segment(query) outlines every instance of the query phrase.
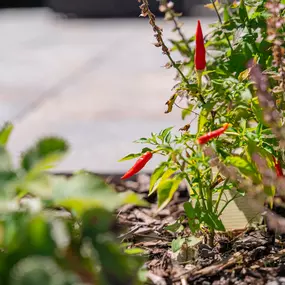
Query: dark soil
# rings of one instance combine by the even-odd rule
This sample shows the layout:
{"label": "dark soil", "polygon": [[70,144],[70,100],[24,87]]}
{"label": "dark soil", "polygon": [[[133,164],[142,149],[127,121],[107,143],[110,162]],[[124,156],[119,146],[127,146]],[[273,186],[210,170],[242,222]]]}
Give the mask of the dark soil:
{"label": "dark soil", "polygon": [[[138,247],[144,250],[146,261],[145,265],[148,270],[148,284],[166,285],[171,284],[201,284],[205,285],[252,284],[258,285],[265,284],[270,285],[285,284],[285,243],[276,237],[275,239],[270,236],[264,227],[253,229],[241,229],[231,232],[217,234],[214,249],[206,245],[207,233],[199,237],[201,241],[190,247],[186,243],[182,245],[181,250],[177,253],[172,253],[171,242],[179,236],[186,237],[193,237],[187,225],[187,220],[183,218],[184,213],[183,202],[188,200],[186,187],[181,187],[170,204],[163,210],[157,214],[156,195],[148,196],[149,175],[138,175],[135,181],[121,181],[116,177],[108,177],[107,182],[112,183],[119,192],[130,190],[137,192],[150,203],[150,208],[144,208],[128,205],[121,208],[117,214],[118,222],[124,233],[119,236],[121,241],[131,243],[131,247]],[[175,223],[179,217],[184,228],[180,233],[168,231],[165,227]]]}

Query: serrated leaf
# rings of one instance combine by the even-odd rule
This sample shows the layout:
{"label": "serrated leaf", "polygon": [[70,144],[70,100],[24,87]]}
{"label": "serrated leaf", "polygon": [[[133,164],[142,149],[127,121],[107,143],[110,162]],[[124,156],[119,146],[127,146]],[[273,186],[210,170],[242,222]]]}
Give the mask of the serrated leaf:
{"label": "serrated leaf", "polygon": [[59,162],[68,151],[68,145],[66,141],[60,138],[56,137],[49,137],[41,139],[37,142],[35,146],[31,147],[28,151],[24,153],[22,157],[21,164],[22,168],[29,172],[37,173],[51,168],[55,166],[55,164]]}
{"label": "serrated leaf", "polygon": [[121,204],[126,197],[119,198],[117,194],[110,186],[106,184],[104,180],[94,175],[87,173],[81,173],[70,178],[68,178],[61,176],[53,177],[52,181],[53,185],[53,198],[55,202],[63,206],[70,207],[82,212],[90,208],[100,207],[109,210],[113,210]]}
{"label": "serrated leaf", "polygon": [[130,191],[121,193],[117,193],[102,179],[94,175],[85,172],[75,175],[70,178],[68,178],[61,176],[52,177],[51,183],[52,183],[53,194],[52,195],[56,205],[60,205],[75,211],[80,215],[89,209],[100,208],[112,211],[125,204],[130,204],[147,207],[148,203],[135,193]]}

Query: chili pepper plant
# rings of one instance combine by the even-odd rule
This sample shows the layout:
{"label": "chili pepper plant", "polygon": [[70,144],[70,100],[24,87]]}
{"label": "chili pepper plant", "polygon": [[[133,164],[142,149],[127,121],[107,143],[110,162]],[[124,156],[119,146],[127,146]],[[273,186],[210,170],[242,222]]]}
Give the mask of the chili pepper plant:
{"label": "chili pepper plant", "polygon": [[[191,231],[195,233],[203,228],[207,229],[210,237],[209,242],[213,246],[215,231],[225,231],[221,215],[231,200],[221,207],[221,201],[224,191],[231,189],[235,191],[233,199],[241,195],[247,195],[247,189],[213,163],[212,158],[205,153],[208,148],[214,151],[218,160],[227,168],[235,167],[240,176],[251,180],[254,185],[262,185],[262,190],[271,205],[276,191],[276,186],[264,184],[264,178],[254,157],[255,152],[265,160],[268,168],[276,177],[283,177],[284,151],[279,147],[284,136],[282,127],[284,123],[285,97],[284,42],[284,1],[273,0],[210,1],[205,8],[215,12],[217,21],[210,26],[207,33],[203,32],[203,19],[197,22],[196,34],[188,36],[179,19],[180,14],[176,13],[172,2],[161,1],[160,9],[165,15],[165,20],[173,23],[175,31],[181,39],[167,41],[163,36],[163,29],[157,26],[155,17],[149,8],[147,0],[140,0],[141,17],[148,17],[153,30],[156,41],[154,45],[161,50],[167,60],[164,68],[176,70],[177,75],[173,94],[166,103],[166,115],[176,107],[181,109],[181,126],[171,127],[153,134],[148,138],[141,138],[135,142],[147,145],[140,153],[126,155],[122,160],[141,157],[134,167],[124,178],[137,173],[152,156],[163,156],[164,160],[158,165],[151,176],[149,194],[157,193],[159,210],[163,209],[170,202],[182,181],[186,181],[189,189],[189,201],[184,204],[185,212],[188,218]],[[254,85],[258,80],[250,73],[257,67],[261,70],[259,76],[266,78],[267,85]],[[176,61],[173,56],[174,51],[179,53],[182,60]],[[273,122],[271,117],[277,112],[279,117]],[[276,131],[277,125],[281,135]],[[194,133],[191,129],[198,129]],[[176,134],[179,128],[180,134]]]}

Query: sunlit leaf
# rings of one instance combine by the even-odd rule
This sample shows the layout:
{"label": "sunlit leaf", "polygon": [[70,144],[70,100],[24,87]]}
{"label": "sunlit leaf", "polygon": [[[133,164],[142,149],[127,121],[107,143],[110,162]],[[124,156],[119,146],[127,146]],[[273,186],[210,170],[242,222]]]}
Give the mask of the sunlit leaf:
{"label": "sunlit leaf", "polygon": [[166,207],[167,205],[171,200],[174,194],[177,190],[183,178],[181,175],[178,175],[172,179],[164,181],[165,182],[160,183],[160,184],[157,189],[158,197],[158,211],[159,211]]}
{"label": "sunlit leaf", "polygon": [[0,133],[0,145],[5,146],[6,146],[7,143],[13,129],[13,127],[12,123],[7,122],[9,123],[5,123],[3,127],[1,128]]}

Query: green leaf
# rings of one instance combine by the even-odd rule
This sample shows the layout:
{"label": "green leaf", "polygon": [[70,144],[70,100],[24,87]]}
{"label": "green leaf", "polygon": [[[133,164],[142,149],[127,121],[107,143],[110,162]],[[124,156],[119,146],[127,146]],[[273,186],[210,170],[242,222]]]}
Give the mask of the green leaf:
{"label": "green leaf", "polygon": [[170,132],[173,128],[174,127],[170,127],[165,129],[161,132],[161,136],[163,142],[165,138]]}
{"label": "green leaf", "polygon": [[68,145],[66,141],[60,138],[54,137],[48,137],[39,140],[36,145],[32,147],[26,152],[22,155],[21,165],[26,171],[34,173],[38,173],[45,170],[49,169],[55,166],[55,164],[59,162],[68,151]]}
{"label": "green leaf", "polygon": [[188,107],[189,108],[183,109],[181,114],[182,116],[182,120],[184,120],[187,116],[191,115],[194,107],[194,104],[189,104]]}
{"label": "green leaf", "polygon": [[4,124],[4,125],[0,131],[0,145],[5,146],[6,146],[7,143],[13,129],[13,127],[12,123],[8,123],[10,122]]}
{"label": "green leaf", "polygon": [[123,251],[127,254],[132,255],[141,255],[146,253],[146,251],[140,248],[136,247],[132,248],[126,249]]}
{"label": "green leaf", "polygon": [[225,5],[223,13],[223,18],[224,22],[225,22],[229,21],[230,17],[229,12],[227,7]]}
{"label": "green leaf", "polygon": [[173,253],[174,251],[174,253],[180,250],[185,241],[185,238],[178,237],[177,239],[173,239],[171,243],[171,247]]}
{"label": "green leaf", "polygon": [[191,202],[188,202],[184,203],[184,209],[186,214],[188,218],[188,221],[189,227],[192,233],[196,233],[200,228],[202,220],[201,219],[201,210],[200,206],[199,201],[196,201],[195,206],[195,208],[193,207]]}
{"label": "green leaf", "polygon": [[235,156],[231,156],[226,158],[226,163],[231,165],[239,169],[239,171],[245,175],[249,175],[251,176],[255,174],[256,172],[255,168],[249,162],[244,159],[240,157]]}
{"label": "green leaf", "polygon": [[212,229],[220,231],[225,231],[225,228],[220,218],[215,214],[211,212],[206,212],[208,213],[203,213],[203,219],[204,223]]}
{"label": "green leaf", "polygon": [[90,209],[101,208],[111,211],[125,204],[132,204],[145,207],[149,204],[134,193],[129,191],[118,194],[102,179],[94,175],[84,172],[86,173],[80,173],[70,178],[67,178],[63,176],[57,176],[52,178],[51,180],[53,192],[53,200],[56,205],[60,205],[75,211],[80,215]]}
{"label": "green leaf", "polygon": [[196,217],[195,209],[193,207],[191,202],[185,202],[184,205],[184,209],[188,218],[193,219]]}
{"label": "green leaf", "polygon": [[187,237],[187,241],[186,239],[187,244],[189,247],[193,247],[201,243],[202,241],[202,237],[198,237],[200,238],[193,236]]}
{"label": "green leaf", "polygon": [[157,167],[152,174],[150,179],[149,192],[150,194],[153,193],[153,189],[155,185],[159,178],[161,178],[165,171],[166,163],[163,163]]}
{"label": "green leaf", "polygon": [[2,146],[0,144],[0,171],[5,171],[3,172],[9,171],[13,169],[13,167],[10,155],[6,149]]}
{"label": "green leaf", "polygon": [[[33,255],[31,254],[25,258],[21,258],[15,265],[12,272],[11,277],[11,285],[39,285],[37,284],[46,285],[68,285],[75,284],[76,279],[71,279],[72,273],[68,275],[57,265],[56,260],[52,256],[48,257],[48,256]],[[22,251],[19,255],[26,255]]]}
{"label": "green leaf", "polygon": [[117,162],[120,162],[130,160],[141,156],[141,153],[138,153],[134,154],[130,154],[124,157]]}
{"label": "green leaf", "polygon": [[272,161],[272,156],[274,153],[274,149],[272,147],[268,149],[263,145],[263,148],[257,146],[257,145],[254,141],[250,140],[248,140],[248,143],[247,150],[251,158],[254,153],[259,153],[262,157],[266,158],[268,161]]}
{"label": "green leaf", "polygon": [[130,204],[138,206],[146,207],[150,205],[149,204],[146,200],[143,200],[140,196],[135,193],[131,191],[127,191],[127,192],[120,193],[118,194],[118,198],[120,202],[122,205],[126,204]]}
{"label": "green leaf", "polygon": [[151,151],[153,150],[147,147],[145,149],[144,147],[140,153],[132,154],[130,154],[124,157],[117,162],[120,162],[129,160],[139,157],[146,152]]}
{"label": "green leaf", "polygon": [[202,130],[204,126],[207,122],[208,121],[207,119],[207,115],[208,113],[204,110],[202,110],[199,116],[198,121],[198,134],[201,133]]}
{"label": "green leaf", "polygon": [[181,175],[177,175],[176,177],[170,180],[167,180],[163,182],[159,185],[157,190],[158,194],[158,211],[162,210],[163,208],[167,206],[167,205],[171,200],[174,194],[178,188],[180,184],[183,179],[183,176]]}
{"label": "green leaf", "polygon": [[240,3],[239,9],[239,13],[240,19],[241,19],[244,24],[247,19],[247,12],[246,7],[244,3],[244,0],[241,0]]}
{"label": "green leaf", "polygon": [[85,211],[91,208],[103,208],[111,211],[116,209],[118,206],[122,205],[123,201],[127,199],[127,194],[120,196],[108,185],[106,184],[104,180],[94,175],[87,173],[81,173],[70,178],[62,176],[53,177],[52,181],[53,185],[53,198],[56,203],[63,206],[76,210],[80,214]]}
{"label": "green leaf", "polygon": [[170,168],[166,170],[160,178],[159,177],[156,183],[155,183],[149,193],[149,195],[153,194],[158,188],[162,182],[163,183],[166,180],[172,175],[176,172],[176,169],[174,169]]}
{"label": "green leaf", "polygon": [[184,226],[179,222],[177,221],[173,224],[171,224],[165,227],[164,229],[174,233],[177,232],[181,232],[184,228]]}
{"label": "green leaf", "polygon": [[263,118],[263,113],[262,109],[259,104],[258,99],[259,98],[256,97],[252,98],[251,103],[251,107],[254,114],[258,122],[262,123],[263,125],[267,125],[266,124]]}
{"label": "green leaf", "polygon": [[147,143],[149,139],[147,138],[141,138],[139,139],[133,142],[138,143]]}
{"label": "green leaf", "polygon": [[271,186],[264,186],[264,190],[265,194],[269,197],[274,197],[276,192],[275,187]]}

